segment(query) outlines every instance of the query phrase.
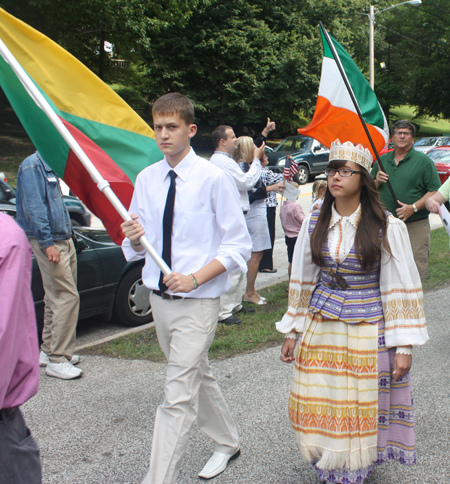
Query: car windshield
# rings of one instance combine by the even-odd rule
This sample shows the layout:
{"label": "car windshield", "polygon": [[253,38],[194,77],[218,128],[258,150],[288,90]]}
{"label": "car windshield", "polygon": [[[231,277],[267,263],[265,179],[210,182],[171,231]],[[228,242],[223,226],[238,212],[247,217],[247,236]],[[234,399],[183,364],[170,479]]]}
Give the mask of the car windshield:
{"label": "car windshield", "polygon": [[436,163],[450,163],[450,150],[436,150],[428,153],[428,156]]}
{"label": "car windshield", "polygon": [[309,138],[288,138],[282,142],[274,151],[283,151],[288,152],[301,151],[305,150],[309,142]]}
{"label": "car windshield", "polygon": [[432,146],[436,144],[437,140],[437,138],[424,138],[414,143],[414,146]]}

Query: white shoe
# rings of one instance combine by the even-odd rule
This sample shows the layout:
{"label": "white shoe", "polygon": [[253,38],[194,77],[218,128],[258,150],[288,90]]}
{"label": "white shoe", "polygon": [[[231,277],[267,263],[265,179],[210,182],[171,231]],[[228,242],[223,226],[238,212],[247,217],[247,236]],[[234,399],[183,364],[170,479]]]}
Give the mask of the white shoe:
{"label": "white shoe", "polygon": [[73,379],[81,376],[82,372],[81,368],[75,368],[72,364],[68,362],[60,363],[53,363],[49,361],[46,368],[46,373],[47,375],[59,378],[66,380]]}
{"label": "white shoe", "polygon": [[217,476],[225,470],[227,466],[229,461],[239,457],[240,453],[240,448],[233,454],[227,454],[219,452],[214,452],[213,456],[209,460],[198,476],[205,479],[210,479]]}
{"label": "white shoe", "polygon": [[[41,351],[39,357],[39,363],[41,367],[46,367],[50,361],[47,355],[44,351]],[[79,364],[80,360],[80,356],[78,355],[73,355],[69,362],[73,365]]]}

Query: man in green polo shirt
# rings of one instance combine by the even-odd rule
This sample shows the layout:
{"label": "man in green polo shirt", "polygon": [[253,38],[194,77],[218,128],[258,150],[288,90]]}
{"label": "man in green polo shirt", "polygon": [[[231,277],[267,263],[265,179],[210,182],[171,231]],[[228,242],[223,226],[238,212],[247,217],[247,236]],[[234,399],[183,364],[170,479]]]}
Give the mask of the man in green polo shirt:
{"label": "man in green polo shirt", "polygon": [[[392,139],[394,146],[394,151],[387,153],[380,158],[386,173],[380,170],[376,162],[371,172],[379,192],[380,198],[386,209],[406,223],[416,264],[422,280],[428,278],[428,262],[430,246],[430,227],[428,218],[429,212],[425,207],[426,200],[434,194],[440,187],[440,180],[435,166],[431,159],[426,155],[417,151],[413,148],[415,132],[415,126],[407,120],[398,120],[392,128]],[[397,207],[386,184],[388,178],[401,207]]]}

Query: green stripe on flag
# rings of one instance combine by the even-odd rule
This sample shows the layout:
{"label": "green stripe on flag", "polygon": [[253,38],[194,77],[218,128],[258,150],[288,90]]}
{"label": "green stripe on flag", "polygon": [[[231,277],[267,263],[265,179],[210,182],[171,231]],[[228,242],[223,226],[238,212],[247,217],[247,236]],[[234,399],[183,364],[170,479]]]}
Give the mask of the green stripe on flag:
{"label": "green stripe on flag", "polygon": [[163,159],[164,156],[158,148],[155,140],[132,132],[76,116],[65,112],[61,112],[61,116],[67,121],[80,130],[109,155],[114,162],[122,169],[134,184],[136,178],[140,171],[150,165]]}
{"label": "green stripe on flag", "polygon": [[[366,123],[376,126],[383,130],[384,128],[384,118],[383,113],[378,103],[377,97],[364,76],[344,48],[329,34],[340,59],[352,89],[360,108]],[[324,50],[324,56],[335,60],[322,30],[320,28]]]}

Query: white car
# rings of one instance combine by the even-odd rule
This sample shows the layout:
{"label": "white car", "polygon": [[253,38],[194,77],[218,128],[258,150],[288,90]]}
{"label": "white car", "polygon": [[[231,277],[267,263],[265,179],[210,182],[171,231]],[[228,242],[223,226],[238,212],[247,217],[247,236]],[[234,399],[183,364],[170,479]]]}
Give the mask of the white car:
{"label": "white car", "polygon": [[420,152],[427,153],[433,149],[450,143],[450,137],[440,136],[442,137],[426,137],[419,140],[415,142],[413,146],[415,150]]}

